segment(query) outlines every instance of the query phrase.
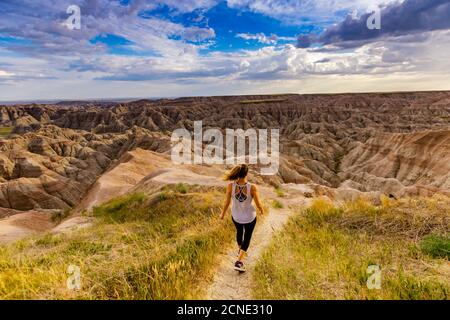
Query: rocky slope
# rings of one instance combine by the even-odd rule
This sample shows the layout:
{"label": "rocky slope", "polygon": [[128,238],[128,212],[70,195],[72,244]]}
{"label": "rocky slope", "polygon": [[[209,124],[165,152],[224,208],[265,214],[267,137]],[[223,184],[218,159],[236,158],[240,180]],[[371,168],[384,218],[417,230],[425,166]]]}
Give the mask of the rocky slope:
{"label": "rocky slope", "polygon": [[406,194],[426,194],[440,189],[445,190],[450,190],[450,129],[441,131],[429,131],[405,134],[394,134],[380,133],[370,139],[365,143],[359,143],[344,159],[342,165],[343,172],[340,176],[344,180],[351,180],[356,188],[362,191],[373,191],[377,190],[387,193],[395,194],[400,197]]}
{"label": "rocky slope", "polygon": [[120,134],[94,134],[87,132],[60,128],[53,125],[46,125],[37,131],[25,134],[0,141],[0,207],[22,210],[43,209],[69,209],[78,204],[98,177],[114,164],[114,161],[127,151],[140,147],[150,150],[162,152],[169,148],[169,139],[157,133],[152,133],[145,129],[135,127]]}

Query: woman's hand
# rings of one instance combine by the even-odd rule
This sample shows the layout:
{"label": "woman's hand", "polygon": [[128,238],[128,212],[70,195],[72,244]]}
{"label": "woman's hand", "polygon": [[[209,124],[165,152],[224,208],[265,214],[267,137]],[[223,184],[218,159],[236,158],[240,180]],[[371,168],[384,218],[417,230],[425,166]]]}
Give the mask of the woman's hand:
{"label": "woman's hand", "polygon": [[225,212],[222,212],[220,215],[220,219],[223,220],[225,216]]}

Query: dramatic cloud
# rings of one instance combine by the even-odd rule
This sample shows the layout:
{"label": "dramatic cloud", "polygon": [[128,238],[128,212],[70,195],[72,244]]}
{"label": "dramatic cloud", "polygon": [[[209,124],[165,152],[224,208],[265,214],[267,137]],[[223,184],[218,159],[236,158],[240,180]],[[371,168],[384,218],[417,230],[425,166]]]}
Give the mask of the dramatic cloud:
{"label": "dramatic cloud", "polygon": [[[367,21],[373,13],[366,13],[358,18],[353,17],[349,15],[344,21],[327,29],[324,33],[317,37],[313,35],[309,36],[301,36],[298,40],[298,46],[302,48],[310,46],[312,43],[317,42],[324,44],[336,44],[342,46],[354,46],[383,37],[396,36],[429,31],[450,29],[450,0],[405,0],[404,2],[389,5],[381,9],[381,29],[376,29],[370,30],[367,26]],[[415,39],[420,42],[420,35]]]}
{"label": "dramatic cloud", "polygon": [[339,21],[341,12],[348,12],[357,10],[364,11],[374,5],[396,2],[398,0],[301,0],[260,0],[256,1],[252,0],[227,0],[229,7],[238,8],[244,10],[248,10],[276,18],[288,23],[294,24],[311,23],[315,23],[319,24]]}
{"label": "dramatic cloud", "polygon": [[[375,91],[380,90],[439,89],[449,85],[450,52],[450,0],[315,0],[227,0],[154,0],[2,0],[0,4],[2,15],[0,22],[0,87],[8,86],[8,90],[0,90],[0,100],[19,98],[55,98],[59,97],[84,98],[146,96],[208,95],[213,94],[291,92]],[[67,6],[77,4],[81,9],[81,30],[69,30],[65,24]],[[381,30],[369,30],[365,24],[372,5],[382,5],[381,18]]]}
{"label": "dramatic cloud", "polygon": [[[173,5],[175,9],[183,11],[211,5],[213,1],[156,1],[148,2],[140,0],[132,1],[126,6],[121,5],[119,1],[98,0],[94,1],[66,0],[44,0],[42,1],[5,1],[0,4],[2,11],[2,17],[0,25],[0,35],[4,34],[16,41],[7,42],[5,47],[12,51],[19,52],[32,56],[45,55],[76,55],[101,53],[106,51],[107,47],[101,43],[94,44],[89,41],[97,36],[104,34],[114,34],[135,43],[134,50],[146,52],[153,51],[162,54],[169,52],[176,55],[185,50],[184,44],[176,41],[169,41],[169,38],[175,38],[181,41],[199,42],[214,38],[214,31],[210,28],[201,28],[194,26],[185,26],[161,19],[156,18],[142,19],[137,14],[142,11],[156,9],[159,5],[166,4]],[[81,9],[81,30],[71,30],[67,28],[66,21],[69,16],[66,12],[67,7],[74,4],[79,5]],[[17,41],[23,38],[27,41]]]}
{"label": "dramatic cloud", "polygon": [[[421,43],[413,43],[402,37],[386,41],[375,41],[354,49],[344,48],[339,50],[325,47],[318,49],[299,49],[292,45],[266,47],[253,51],[245,51],[230,53],[217,53],[207,56],[195,56],[185,57],[176,61],[168,61],[163,58],[151,58],[144,60],[138,58],[108,57],[87,61],[80,61],[78,68],[86,68],[108,74],[96,78],[105,81],[151,81],[166,80],[174,82],[182,82],[199,83],[203,81],[236,81],[240,80],[251,81],[270,81],[304,79],[310,76],[317,76],[338,75],[342,76],[355,75],[391,75],[395,73],[413,74],[422,72],[437,73],[450,68],[450,63],[445,54],[450,48],[450,32],[436,31],[426,35],[426,39]],[[430,62],[430,55],[435,58]]]}

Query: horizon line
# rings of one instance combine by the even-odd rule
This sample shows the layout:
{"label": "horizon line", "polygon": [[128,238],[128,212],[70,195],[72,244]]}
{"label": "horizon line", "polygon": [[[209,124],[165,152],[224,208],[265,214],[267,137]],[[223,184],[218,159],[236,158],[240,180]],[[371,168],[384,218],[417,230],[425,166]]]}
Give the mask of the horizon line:
{"label": "horizon line", "polygon": [[129,103],[141,100],[160,100],[167,99],[174,100],[178,99],[214,97],[218,98],[223,97],[234,97],[257,96],[291,96],[334,95],[350,95],[373,94],[387,94],[410,93],[427,93],[450,92],[450,89],[438,90],[440,89],[432,89],[430,90],[406,90],[384,91],[371,91],[349,92],[334,92],[298,93],[284,93],[248,94],[240,94],[208,95],[178,96],[142,97],[130,97],[104,98],[80,98],[82,99],[70,98],[34,99],[12,100],[0,100],[0,104],[4,105],[23,104],[55,104],[67,102],[122,102]]}

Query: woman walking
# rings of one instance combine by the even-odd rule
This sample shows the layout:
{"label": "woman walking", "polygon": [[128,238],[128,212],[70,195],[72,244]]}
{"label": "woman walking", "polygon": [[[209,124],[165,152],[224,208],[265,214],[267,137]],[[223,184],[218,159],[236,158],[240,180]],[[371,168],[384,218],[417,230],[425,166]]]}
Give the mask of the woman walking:
{"label": "woman walking", "polygon": [[248,182],[248,167],[245,163],[234,167],[233,169],[226,173],[224,180],[232,182],[228,184],[227,188],[225,204],[220,217],[223,219],[229,207],[232,199],[232,220],[236,228],[236,238],[239,249],[238,256],[234,269],[240,272],[244,272],[246,271],[243,260],[248,250],[253,232],[257,221],[255,208],[252,203],[252,199],[261,214],[264,214],[259,195],[257,186]]}

